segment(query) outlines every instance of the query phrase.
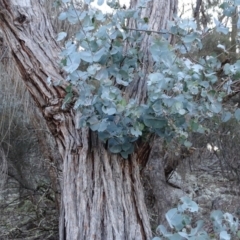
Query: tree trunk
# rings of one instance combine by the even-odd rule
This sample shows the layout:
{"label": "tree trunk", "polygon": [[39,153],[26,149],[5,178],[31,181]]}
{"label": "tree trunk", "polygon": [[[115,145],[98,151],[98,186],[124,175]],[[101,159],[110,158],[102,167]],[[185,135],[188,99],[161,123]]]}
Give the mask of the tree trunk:
{"label": "tree trunk", "polygon": [[238,42],[237,44],[238,32],[238,7],[236,7],[232,16],[232,25],[231,36],[231,40],[230,57],[229,55],[231,62],[236,62],[237,60],[237,46]]}
{"label": "tree trunk", "polygon": [[[77,115],[71,106],[67,109],[61,109],[67,84],[62,77],[58,62],[60,49],[54,38],[54,34],[48,17],[46,13],[41,0],[0,0],[0,49],[5,49],[0,56],[0,61],[4,59],[4,64],[12,64],[18,68],[16,74],[20,74],[27,87],[47,122],[49,128],[53,135],[63,161],[62,200],[60,223],[60,239],[74,240],[97,239],[129,239],[151,239],[151,231],[147,211],[144,201],[143,190],[140,179],[139,168],[139,162],[146,162],[150,148],[148,144],[144,144],[138,151],[125,160],[116,155],[109,154],[98,140],[95,134],[86,129],[77,129]],[[168,20],[176,9],[177,0],[152,0],[143,14],[149,16],[150,29],[155,30],[166,27]],[[130,95],[138,98],[141,103],[146,97],[146,78],[137,80],[128,90]],[[146,60],[149,60],[145,67],[146,75],[151,64],[147,49],[150,43],[150,39],[147,34],[142,48],[146,53]],[[137,0],[132,0],[131,6],[136,7]],[[51,84],[47,83],[47,78],[51,80]]]}

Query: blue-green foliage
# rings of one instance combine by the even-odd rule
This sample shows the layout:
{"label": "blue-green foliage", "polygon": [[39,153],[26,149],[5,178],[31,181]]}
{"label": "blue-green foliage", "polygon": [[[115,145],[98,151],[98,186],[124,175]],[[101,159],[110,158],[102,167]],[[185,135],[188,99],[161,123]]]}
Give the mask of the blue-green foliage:
{"label": "blue-green foliage", "polygon": [[[71,85],[78,89],[79,96],[74,106],[76,110],[81,112],[80,127],[88,126],[92,131],[97,131],[100,139],[108,144],[109,150],[113,153],[119,153],[125,158],[134,151],[134,142],[146,132],[152,132],[169,140],[174,137],[178,137],[186,146],[192,145],[187,141],[188,131],[204,132],[205,128],[201,124],[202,120],[220,114],[224,123],[234,116],[240,121],[240,109],[236,109],[235,113],[228,110],[222,104],[223,97],[232,92],[231,85],[233,81],[232,77],[240,71],[240,61],[233,65],[227,64],[224,68],[225,74],[229,76],[222,89],[216,91],[213,86],[218,80],[216,72],[220,69],[221,65],[217,58],[208,56],[197,61],[181,57],[183,54],[202,48],[201,37],[194,21],[190,19],[177,19],[173,22],[169,22],[170,28],[169,32],[163,31],[152,34],[148,29],[148,18],[139,18],[141,9],[146,6],[147,1],[143,0],[136,10],[119,8],[118,1],[110,0],[106,3],[114,9],[111,15],[106,14],[89,6],[88,10],[77,10],[71,0],[61,0],[67,9],[60,14],[59,19],[79,25],[79,30],[69,41],[65,42],[64,48],[61,54],[63,68],[68,74],[67,79]],[[139,105],[138,100],[125,98],[125,90],[133,80],[141,77],[147,77],[147,89],[148,98],[145,104]],[[150,52],[155,63],[148,76],[143,71],[142,64],[143,52],[138,48],[147,32],[151,40]],[[171,47],[167,39],[171,35],[177,37],[179,43]],[[127,24],[130,18],[135,21],[136,29],[129,30]],[[224,32],[228,31],[219,22],[215,21],[217,31]],[[61,42],[67,35],[64,31],[58,34],[57,40]],[[71,91],[67,91],[67,95],[64,102],[68,102],[72,96]],[[229,5],[221,6],[229,15]],[[85,4],[90,4],[92,0],[84,0]],[[102,4],[104,0],[98,0],[98,5]],[[131,46],[126,49],[126,45]]]}
{"label": "blue-green foliage", "polygon": [[[181,204],[179,204],[177,208],[170,209],[165,216],[171,230],[172,231],[168,231],[166,227],[162,225],[158,225],[157,232],[160,237],[154,237],[153,240],[160,240],[164,239],[171,240],[185,240],[183,239],[192,240],[207,240],[211,239],[207,232],[203,229],[204,224],[203,220],[199,220],[195,223],[192,222],[193,213],[198,212],[198,205],[193,201],[187,197],[181,197]],[[216,237],[218,235],[220,240],[227,240],[231,239],[231,236],[240,235],[240,231],[238,229],[239,220],[231,214],[223,212],[219,210],[215,210],[211,212],[210,218],[213,224],[213,229]],[[194,223],[195,227],[192,226]]]}

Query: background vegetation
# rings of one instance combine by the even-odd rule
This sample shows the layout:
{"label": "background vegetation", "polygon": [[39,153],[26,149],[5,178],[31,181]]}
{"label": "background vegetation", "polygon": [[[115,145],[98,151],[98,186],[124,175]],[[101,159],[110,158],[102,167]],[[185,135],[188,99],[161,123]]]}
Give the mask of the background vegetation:
{"label": "background vegetation", "polygon": [[[56,163],[57,158],[54,141],[51,137],[47,128],[20,79],[16,79],[13,71],[17,71],[11,63],[11,58],[5,57],[0,61],[8,61],[8,69],[0,67],[0,81],[1,87],[0,96],[2,100],[0,107],[0,172],[1,182],[0,209],[2,217],[0,221],[0,239],[15,239],[19,238],[30,239],[58,239],[58,213],[60,188],[59,187],[59,179],[61,179],[61,170]],[[186,149],[176,142],[167,145],[161,141],[156,144],[156,150],[157,156],[151,156],[150,164],[157,164],[153,159],[161,159],[163,168],[167,177],[167,186],[156,187],[160,180],[153,173],[150,167],[142,173],[148,207],[151,214],[153,230],[163,221],[162,213],[166,210],[166,206],[174,205],[179,196],[170,198],[171,202],[159,198],[164,187],[167,192],[170,187],[174,189],[180,187],[182,188],[182,194],[191,193],[185,188],[170,180],[175,174],[180,174],[185,181],[193,170],[195,176],[205,171],[211,174],[213,180],[216,172],[220,173],[229,189],[233,186],[239,188],[240,172],[240,160],[238,156],[240,139],[239,121],[233,120],[223,123],[220,118],[216,117],[206,121],[206,125],[212,131],[202,135],[195,133],[191,135],[192,149]],[[194,59],[196,55],[200,56],[213,55],[218,56],[223,65],[232,62],[238,58],[237,32],[233,36],[233,31],[225,35],[209,29],[203,39],[203,49],[199,51],[192,51],[184,56]],[[211,15],[219,1],[207,1],[196,14],[194,5],[192,11],[197,23],[199,29],[206,28],[211,22]],[[73,25],[58,20],[57,16],[62,9],[55,8],[52,1],[45,1],[48,14],[52,16],[53,25],[56,32],[66,31],[71,40],[71,35],[75,30]],[[225,105],[234,106],[240,102],[240,97],[236,90],[235,96],[226,100]],[[225,24],[232,24],[233,28],[237,25],[237,19],[229,17],[225,19],[217,19]],[[237,215],[239,206],[234,205],[231,210]],[[225,201],[222,205],[218,205],[219,208],[228,208]],[[221,73],[219,73],[219,80],[215,85],[221,85]],[[201,202],[199,197],[196,193],[191,196],[197,198]],[[226,47],[216,47],[216,42]],[[239,190],[233,193],[239,198]],[[228,198],[234,194],[229,190]],[[216,198],[205,200],[212,202]],[[188,184],[193,186],[193,180]],[[85,7],[79,4],[80,9]],[[183,171],[181,166],[186,166]],[[205,164],[203,169],[201,162]],[[208,150],[206,145],[210,146]]]}

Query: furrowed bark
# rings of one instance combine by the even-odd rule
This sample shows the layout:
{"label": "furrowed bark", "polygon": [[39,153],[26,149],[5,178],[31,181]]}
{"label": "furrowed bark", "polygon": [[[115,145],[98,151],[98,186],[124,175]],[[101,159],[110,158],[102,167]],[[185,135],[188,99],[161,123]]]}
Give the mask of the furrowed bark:
{"label": "furrowed bark", "polygon": [[[67,84],[62,77],[58,62],[59,58],[60,48],[54,39],[55,35],[41,0],[0,0],[0,42],[2,50],[5,46],[9,54],[4,64],[13,64],[17,69],[16,74],[20,74],[23,80],[43,115],[54,138],[63,161],[62,200],[60,219],[60,239],[74,240],[94,239],[98,240],[115,239],[119,240],[128,239],[151,239],[151,231],[143,194],[139,171],[139,162],[146,162],[150,148],[148,144],[141,145],[138,151],[130,156],[127,161],[116,155],[109,154],[104,147],[98,140],[95,134],[86,129],[78,129],[76,114],[71,105],[66,109],[61,109]],[[137,79],[132,88],[128,89],[130,96],[146,99],[145,79]],[[172,0],[164,1],[155,0],[149,3],[151,19],[154,19],[154,14],[158,14],[156,6],[164,9],[166,2],[172,3],[177,2]],[[146,35],[146,48],[150,43]],[[150,64],[146,64],[146,76]],[[152,25],[154,30],[158,23],[156,22]],[[138,1],[132,1],[133,8]],[[164,16],[168,19],[169,10]],[[51,80],[52,84],[47,83],[47,78]],[[148,59],[148,53],[146,49],[146,56]]]}
{"label": "furrowed bark", "polygon": [[[173,19],[174,16],[177,12],[178,0],[153,0],[148,2],[147,7],[142,9],[141,15],[141,19],[148,18],[148,30],[153,31],[160,32],[164,29],[168,29],[168,21]],[[147,88],[146,84],[148,73],[152,72],[154,64],[149,51],[149,47],[152,42],[152,36],[154,35],[159,37],[162,35],[154,33],[150,35],[143,32],[144,38],[140,47],[140,52],[144,53],[141,61],[143,64],[142,68],[144,77],[138,79],[131,84],[128,90],[128,97],[137,99],[139,103],[144,103],[147,98]],[[131,0],[130,8],[136,9],[140,0]],[[129,29],[138,29],[134,20],[129,20]],[[173,43],[173,38],[171,35],[168,40]]]}

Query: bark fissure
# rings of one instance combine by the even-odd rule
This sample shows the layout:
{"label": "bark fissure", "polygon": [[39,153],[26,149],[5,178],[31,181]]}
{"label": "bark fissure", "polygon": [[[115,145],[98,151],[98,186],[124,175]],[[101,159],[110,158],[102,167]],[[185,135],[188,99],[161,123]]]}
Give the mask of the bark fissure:
{"label": "bark fissure", "polygon": [[[141,14],[141,18],[148,18],[149,25],[147,30],[154,31],[159,31],[162,29],[168,29],[168,24],[167,26],[169,20],[173,20],[174,14],[178,13],[177,12],[177,8],[178,0],[153,0],[148,2],[148,6],[142,9]],[[134,80],[134,81],[127,90],[129,98],[137,99],[138,103],[145,103],[147,96],[147,89],[146,85],[147,79],[148,74],[153,70],[154,63],[149,51],[149,47],[151,44],[153,39],[152,36],[143,32],[144,36],[143,40],[140,47],[140,52],[144,53],[141,61],[142,63],[142,71],[144,76]],[[129,29],[137,29],[135,20],[129,20]],[[132,9],[136,9],[138,4],[138,0],[132,0],[130,6]],[[170,37],[168,42],[172,42],[172,37]],[[132,46],[127,46],[130,47]]]}
{"label": "bark fissure", "polygon": [[[150,148],[148,144],[140,144],[139,148],[144,147],[138,153],[131,156],[126,160],[114,154],[109,154],[95,134],[90,132],[88,128],[77,129],[78,122],[75,111],[70,107],[66,110],[62,109],[62,102],[66,93],[65,89],[68,83],[64,81],[58,65],[60,48],[55,41],[53,30],[48,17],[40,1],[32,0],[21,4],[13,0],[0,0],[0,28],[3,33],[3,37],[12,54],[12,59],[27,87],[41,111],[56,141],[62,160],[62,198],[60,220],[60,239],[75,240],[95,239],[99,240],[114,239],[121,240],[150,239],[151,233],[140,177],[139,163],[146,161]],[[145,74],[144,78],[137,79],[127,90],[130,96],[137,98],[139,102],[145,101],[147,95],[146,88],[147,76],[152,63],[147,48],[151,42],[149,37],[145,36],[141,49],[145,53],[142,61]],[[150,22],[153,21],[152,26],[153,30],[158,30],[161,26],[165,27],[168,17],[171,13],[164,10],[164,1],[154,0],[149,5],[148,11]],[[24,21],[19,21],[19,14],[26,17]],[[51,78],[52,84],[47,84],[47,77]],[[134,0],[131,5],[136,6],[138,0]],[[167,2],[175,3],[177,1],[169,0]],[[61,81],[61,86],[55,86]],[[164,14],[164,18],[158,11]]]}

